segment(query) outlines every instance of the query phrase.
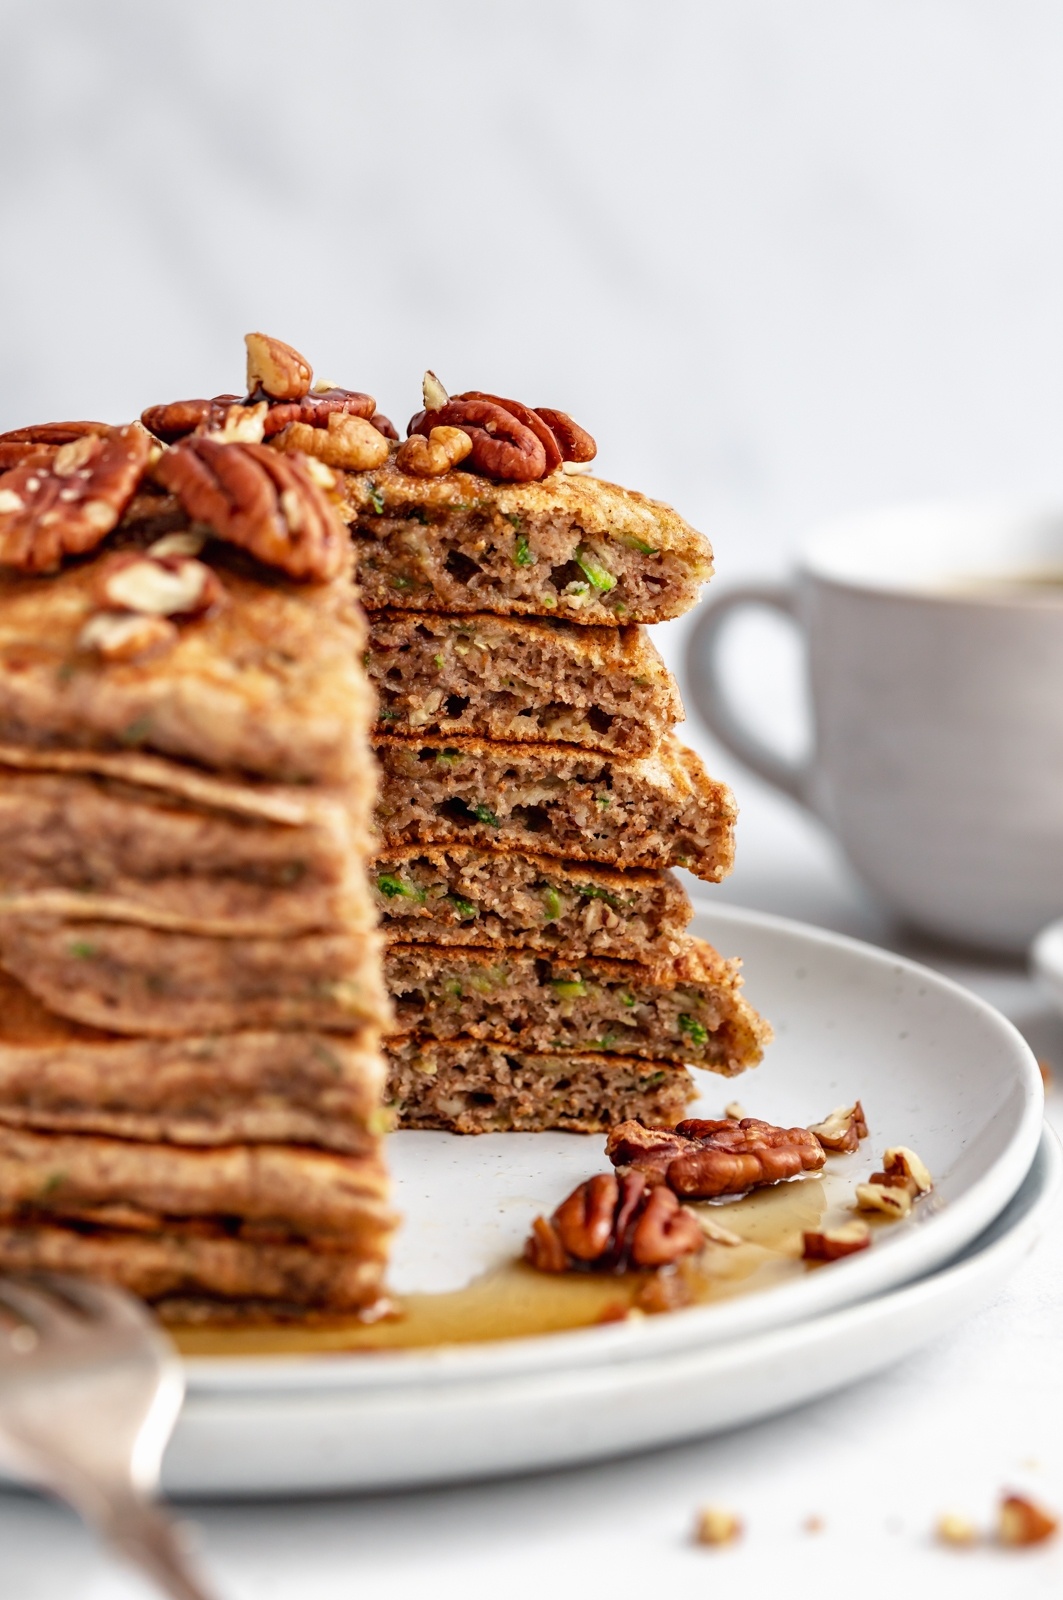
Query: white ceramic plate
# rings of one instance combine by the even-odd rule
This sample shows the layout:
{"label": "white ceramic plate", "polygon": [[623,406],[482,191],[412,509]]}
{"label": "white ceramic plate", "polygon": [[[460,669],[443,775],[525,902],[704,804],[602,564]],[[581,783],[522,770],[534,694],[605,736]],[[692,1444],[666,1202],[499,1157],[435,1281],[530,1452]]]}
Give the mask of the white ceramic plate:
{"label": "white ceramic plate", "polygon": [[377,1387],[251,1394],[193,1391],[164,1465],[164,1481],[170,1493],[204,1495],[302,1493],[403,1487],[570,1465],[721,1431],[827,1394],[893,1364],[966,1318],[991,1297],[1037,1241],[1059,1188],[1063,1165],[1058,1139],[1046,1129],[1026,1180],[1001,1214],[957,1260],[925,1278],[853,1306],[753,1337],[579,1369],[566,1365],[484,1379],[471,1365],[456,1382],[405,1384],[394,1371]]}
{"label": "white ceramic plate", "polygon": [[[916,1147],[936,1178],[935,1193],[907,1223],[881,1231],[872,1250],[768,1290],[666,1316],[531,1339],[387,1354],[188,1361],[189,1400],[166,1466],[174,1490],[203,1493],[283,1492],[415,1482],[494,1469],[488,1456],[469,1454],[472,1435],[506,1436],[496,1470],[579,1458],[585,1423],[565,1423],[547,1455],[536,1427],[523,1443],[502,1384],[520,1380],[567,1397],[585,1385],[588,1397],[665,1354],[711,1364],[710,1347],[779,1327],[791,1338],[794,1324],[917,1278],[951,1259],[989,1225],[1014,1196],[1030,1167],[1040,1134],[1043,1094],[1035,1060],[1017,1030],[978,998],[927,969],[848,939],[771,917],[720,907],[698,916],[695,930],[729,954],[743,954],[749,998],[775,1023],[776,1039],[758,1072],[731,1084],[705,1075],[704,1113],[719,1115],[724,1101],[739,1094],[748,1112],[782,1123],[805,1123],[858,1096],[864,1101],[873,1137],[850,1162],[852,1177],[867,1175],[890,1143]],[[397,1291],[450,1289],[518,1253],[532,1215],[555,1204],[576,1182],[604,1165],[600,1140],[561,1135],[510,1135],[468,1139],[428,1133],[395,1135],[389,1153],[405,1220],[392,1275]],[[678,1434],[654,1434],[650,1402],[629,1446]],[[627,1447],[607,1430],[600,1451]],[[504,1429],[487,1421],[493,1405]]]}

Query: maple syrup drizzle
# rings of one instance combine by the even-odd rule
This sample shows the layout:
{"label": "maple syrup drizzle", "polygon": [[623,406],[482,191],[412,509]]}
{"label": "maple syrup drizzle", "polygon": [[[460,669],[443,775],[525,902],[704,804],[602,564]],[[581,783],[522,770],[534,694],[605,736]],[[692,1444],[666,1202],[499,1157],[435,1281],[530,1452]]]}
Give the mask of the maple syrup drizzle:
{"label": "maple syrup drizzle", "polygon": [[[519,1338],[575,1329],[618,1318],[632,1306],[648,1275],[637,1272],[615,1275],[541,1273],[515,1260],[490,1269],[459,1290],[437,1293],[413,1293],[396,1297],[397,1315],[368,1323],[352,1317],[290,1322],[176,1326],[170,1330],[181,1352],[193,1357],[236,1357],[414,1349]],[[801,1260],[801,1233],[833,1226],[851,1218],[851,1184],[833,1173],[809,1175],[754,1192],[731,1203],[697,1207],[743,1239],[737,1246],[708,1242],[701,1255],[680,1265],[693,1305],[717,1302],[803,1277],[811,1268]]]}

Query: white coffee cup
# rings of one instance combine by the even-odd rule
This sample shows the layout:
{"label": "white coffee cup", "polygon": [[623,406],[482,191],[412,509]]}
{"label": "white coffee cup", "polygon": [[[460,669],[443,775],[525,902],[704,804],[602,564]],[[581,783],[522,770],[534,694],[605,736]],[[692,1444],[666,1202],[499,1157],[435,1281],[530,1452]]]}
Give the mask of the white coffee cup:
{"label": "white coffee cup", "polygon": [[[1063,913],[1063,513],[952,506],[923,506],[882,511],[830,526],[814,537],[803,552],[794,586],[753,585],[726,592],[705,604],[690,637],[687,667],[695,705],[714,734],[746,766],[814,811],[837,835],[856,870],[880,900],[908,923],[941,938],[1000,951],[1023,951],[1037,930]],[[794,619],[806,638],[814,743],[808,760],[793,763],[766,746],[740,719],[729,696],[718,649],[729,620],[749,606],[771,607]]]}

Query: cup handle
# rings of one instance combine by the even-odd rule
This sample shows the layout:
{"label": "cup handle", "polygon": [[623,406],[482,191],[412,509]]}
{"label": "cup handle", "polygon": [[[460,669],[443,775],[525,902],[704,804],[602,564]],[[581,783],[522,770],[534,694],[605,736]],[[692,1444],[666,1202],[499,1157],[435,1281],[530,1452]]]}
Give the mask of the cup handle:
{"label": "cup handle", "polygon": [[751,584],[727,592],[703,605],[689,639],[686,655],[687,675],[696,709],[713,734],[743,764],[774,787],[811,809],[810,761],[792,761],[776,752],[744,725],[731,704],[720,669],[719,648],[724,631],[737,612],[753,606],[778,611],[800,629],[794,591],[786,585]]}

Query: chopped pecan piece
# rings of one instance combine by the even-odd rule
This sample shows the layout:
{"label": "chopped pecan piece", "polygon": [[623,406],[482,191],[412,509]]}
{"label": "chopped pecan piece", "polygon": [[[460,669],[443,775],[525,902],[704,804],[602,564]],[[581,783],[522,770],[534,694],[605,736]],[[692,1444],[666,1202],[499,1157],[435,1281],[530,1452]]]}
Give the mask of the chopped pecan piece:
{"label": "chopped pecan piece", "polygon": [[48,465],[61,447],[87,435],[104,435],[109,432],[109,424],[82,420],[31,425],[0,434],[0,474],[20,465]]}
{"label": "chopped pecan piece", "polygon": [[700,1251],[703,1240],[698,1222],[666,1188],[651,1188],[641,1173],[616,1174],[600,1174],[579,1185],[558,1207],[550,1219],[536,1218],[524,1251],[526,1260],[541,1271],[556,1272],[575,1270],[621,1271],[630,1268],[655,1268],[671,1264],[682,1256]]}
{"label": "chopped pecan piece", "polygon": [[216,608],[224,600],[224,589],[217,575],[210,567],[189,555],[160,553],[156,550],[143,553],[128,551],[117,553],[103,562],[95,576],[96,593],[102,605],[113,610],[132,612],[147,616],[188,617],[204,614]]}
{"label": "chopped pecan piece", "polygon": [[869,1248],[871,1243],[871,1231],[866,1223],[858,1220],[821,1232],[805,1231],[802,1237],[802,1255],[804,1259],[816,1261],[832,1261]]}
{"label": "chopped pecan piece", "polygon": [[861,1103],[859,1099],[850,1106],[834,1108],[821,1123],[810,1125],[808,1132],[814,1134],[824,1148],[836,1153],[852,1153],[858,1148],[860,1141],[868,1136],[868,1129]]}
{"label": "chopped pecan piece", "polygon": [[386,437],[369,420],[346,412],[329,412],[324,427],[298,421],[290,423],[270,440],[276,449],[291,452],[301,452],[336,468],[352,471],[362,471],[380,466],[388,459],[389,449]]}
{"label": "chopped pecan piece", "polygon": [[941,1515],[936,1523],[935,1534],[939,1542],[956,1547],[968,1547],[974,1545],[978,1539],[977,1529],[970,1520],[956,1513],[949,1512]]}
{"label": "chopped pecan piece", "polygon": [[634,1297],[633,1304],[634,1309],[649,1315],[665,1314],[692,1304],[693,1296],[690,1286],[685,1278],[672,1268],[662,1267],[653,1272],[639,1288]]}
{"label": "chopped pecan piece", "polygon": [[396,454],[395,463],[400,470],[408,474],[421,477],[440,476],[455,467],[472,452],[473,442],[469,435],[461,429],[447,426],[433,426],[428,435],[416,434],[410,436],[400,447]]}
{"label": "chopped pecan piece", "polygon": [[223,442],[257,443],[263,440],[269,406],[265,400],[251,405],[235,404],[227,408],[219,426],[215,427],[209,425],[203,430]]}
{"label": "chopped pecan piece", "polygon": [[[877,1211],[894,1220],[900,1219],[908,1215],[911,1209],[912,1200],[908,1188],[894,1187],[872,1181],[868,1183],[857,1185],[855,1191],[855,1199],[858,1209],[869,1211]],[[872,1175],[881,1179],[882,1174]]]}
{"label": "chopped pecan piece", "polygon": [[886,1187],[906,1190],[912,1200],[931,1191],[933,1183],[930,1173],[919,1157],[907,1147],[893,1147],[885,1151],[883,1159],[884,1170],[871,1175],[869,1183]]}
{"label": "chopped pecan piece", "polygon": [[725,1508],[709,1504],[699,1511],[696,1519],[694,1533],[695,1542],[702,1545],[719,1546],[732,1543],[740,1537],[743,1531],[741,1520],[732,1512]]}
{"label": "chopped pecan piece", "polygon": [[1025,1546],[1041,1543],[1052,1537],[1058,1530],[1060,1520],[1057,1516],[1023,1496],[1011,1493],[1002,1497],[999,1507],[997,1533],[999,1542],[1003,1545],[1012,1547]]}
{"label": "chopped pecan piece", "polygon": [[606,1151],[616,1167],[643,1172],[651,1183],[665,1184],[682,1198],[701,1199],[743,1192],[823,1167],[825,1157],[817,1139],[804,1128],[783,1129],[747,1116],[739,1120],[686,1120],[672,1130],[648,1128],[636,1122],[623,1122],[608,1135]]}
{"label": "chopped pecan piece", "polygon": [[82,630],[78,643],[83,650],[95,652],[107,661],[120,663],[143,659],[161,654],[174,645],[179,637],[178,630],[172,622],[162,616],[137,614],[126,612],[99,612],[90,618]]}
{"label": "chopped pecan piece", "polygon": [[152,447],[150,436],[137,423],[101,434],[83,434],[59,447],[49,465],[24,464],[0,476],[0,563],[33,573],[57,569],[64,555],[84,554],[98,546],[117,524],[131,500],[149,460]]}
{"label": "chopped pecan piece", "polygon": [[155,476],[176,495],[190,519],[206,525],[217,537],[243,548],[262,561],[299,580],[328,580],[342,572],[347,555],[347,535],[327,498],[300,456],[283,454],[261,444],[226,444],[205,436],[194,436],[169,449],[156,466]]}
{"label": "chopped pecan piece", "polygon": [[244,336],[247,355],[246,377],[248,394],[255,397],[260,393],[272,400],[285,401],[301,400],[310,390],[313,370],[303,356],[288,344],[255,331]]}

